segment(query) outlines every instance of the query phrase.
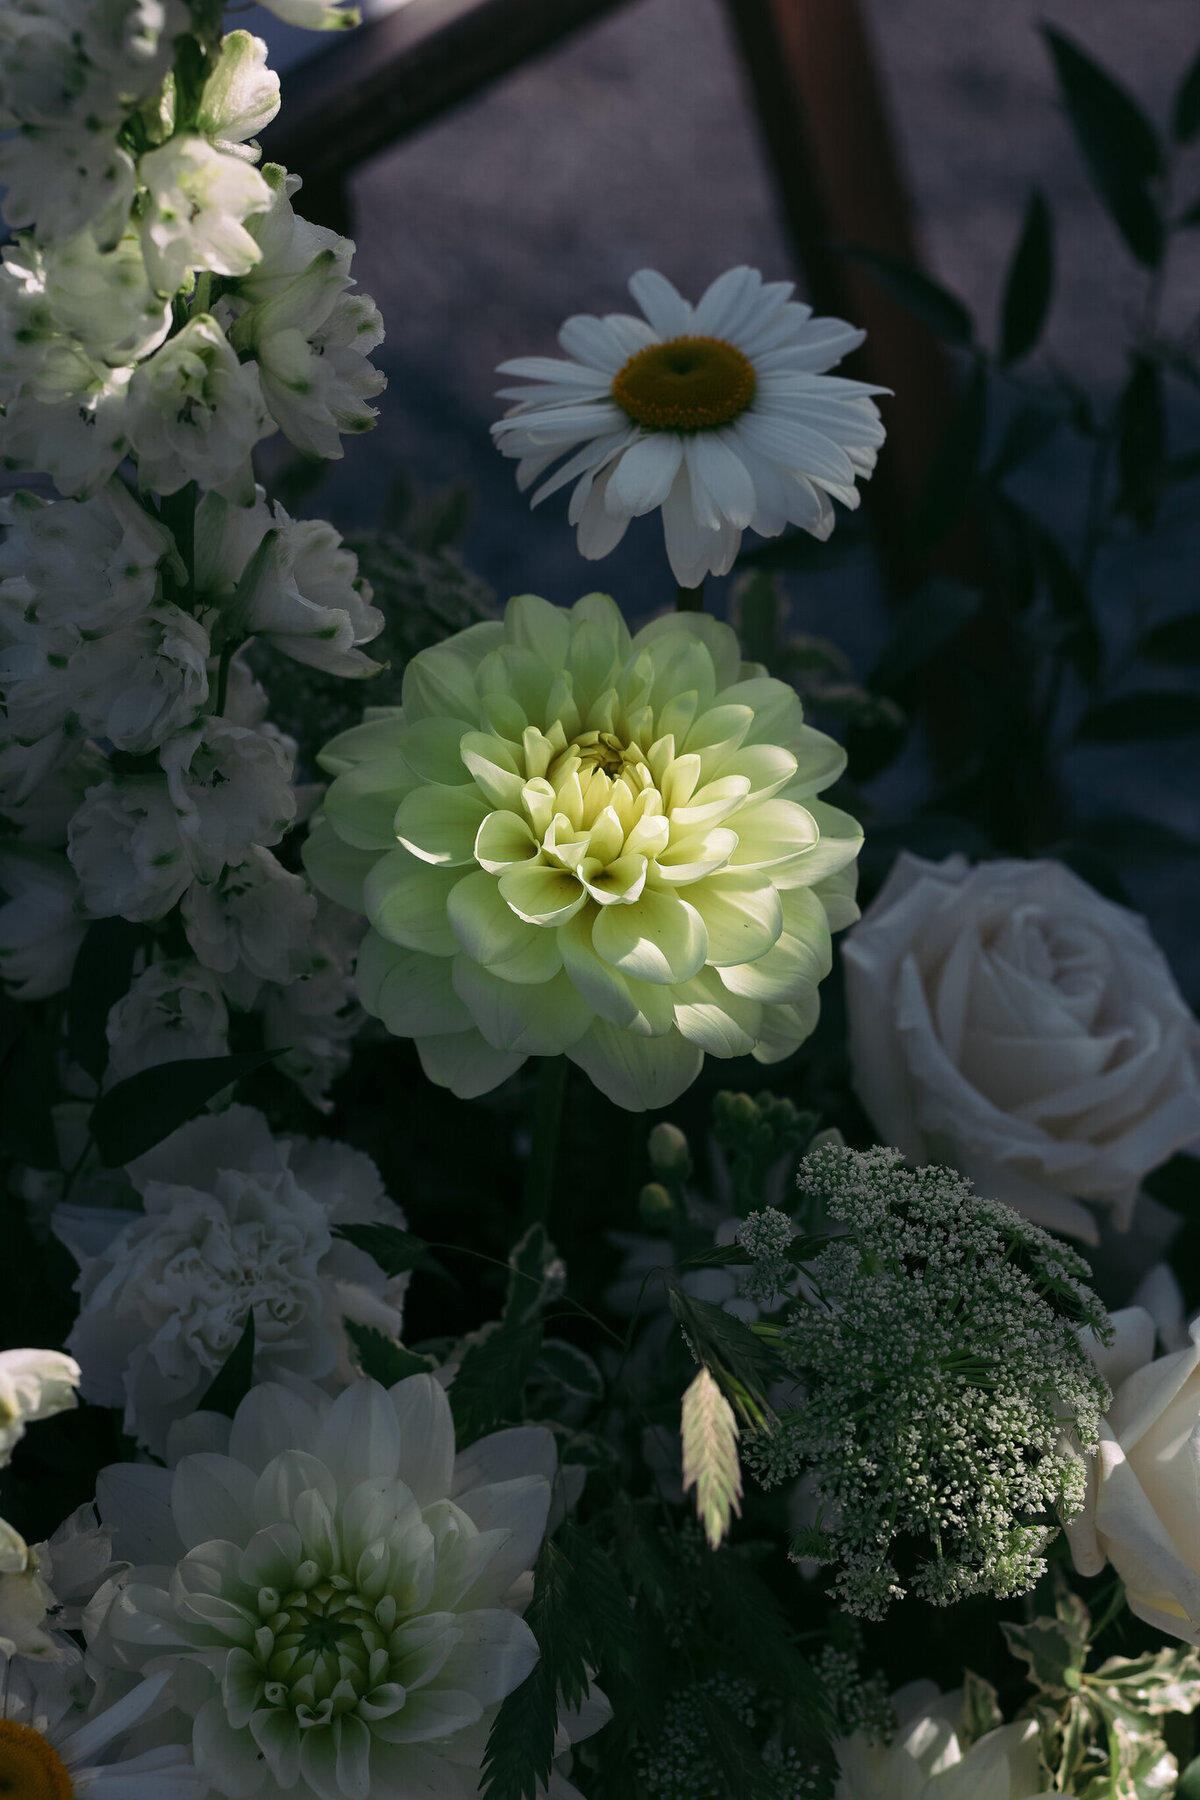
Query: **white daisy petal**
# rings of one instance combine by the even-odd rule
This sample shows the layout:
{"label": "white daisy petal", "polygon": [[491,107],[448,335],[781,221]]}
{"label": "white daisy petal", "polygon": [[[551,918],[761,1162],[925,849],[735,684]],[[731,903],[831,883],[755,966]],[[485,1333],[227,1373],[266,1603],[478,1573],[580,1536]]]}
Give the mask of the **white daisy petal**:
{"label": "white daisy petal", "polygon": [[759,301],[763,284],[759,271],[741,265],[725,272],[711,283],[694,309],[693,328],[697,333],[738,340],[740,331],[761,309],[754,306]]}
{"label": "white daisy petal", "polygon": [[568,355],[591,369],[610,376],[618,370],[629,354],[622,337],[609,321],[589,314],[578,314],[567,319],[559,330],[558,342]]}
{"label": "white daisy petal", "polygon": [[690,588],[701,585],[711,568],[709,551],[718,534],[701,523],[694,510],[692,488],[685,462],[681,467],[662,509],[667,556],[674,576],[679,585]]}
{"label": "white daisy petal", "polygon": [[504,375],[511,375],[527,379],[563,383],[573,386],[593,386],[598,378],[596,368],[576,361],[545,357],[526,357],[507,361],[497,366],[497,372]]}
{"label": "white daisy petal", "polygon": [[644,269],[636,272],[629,280],[629,290],[658,335],[665,339],[690,333],[693,329],[693,310],[667,278],[656,270]]}
{"label": "white daisy petal", "polygon": [[628,427],[624,432],[606,437],[591,439],[538,489],[530,503],[535,506],[589,468],[594,472],[603,467],[624,448],[635,441],[637,435],[635,427]]}
{"label": "white daisy petal", "polygon": [[661,506],[670,490],[684,455],[684,441],[677,433],[660,432],[645,435],[624,451],[612,472],[605,493],[605,507],[615,517],[641,516]]}
{"label": "white daisy petal", "polygon": [[829,438],[798,421],[750,412],[738,422],[745,439],[762,453],[772,456],[786,466],[819,478],[842,482],[853,480],[853,469],[845,452]]}
{"label": "white daisy petal", "polygon": [[646,320],[631,314],[606,314],[603,321],[611,330],[626,359],[656,340],[654,330]]}
{"label": "white daisy petal", "polygon": [[605,497],[609,474],[605,469],[595,479],[586,498],[578,521],[577,544],[580,554],[589,560],[597,560],[608,554],[623,539],[629,523],[628,517],[615,518],[606,508]]}
{"label": "white daisy petal", "polygon": [[686,450],[689,471],[695,486],[702,482],[709,492],[720,515],[737,529],[748,525],[755,511],[754,487],[746,467],[731,444],[716,434],[697,433],[687,441]]}

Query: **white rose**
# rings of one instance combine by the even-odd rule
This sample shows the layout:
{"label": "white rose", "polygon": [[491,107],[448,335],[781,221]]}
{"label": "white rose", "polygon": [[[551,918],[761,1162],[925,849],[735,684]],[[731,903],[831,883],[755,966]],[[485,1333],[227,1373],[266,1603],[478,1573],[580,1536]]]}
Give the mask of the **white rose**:
{"label": "white rose", "polygon": [[239,478],[255,443],[273,429],[264,408],[256,368],[240,362],[212,316],[201,313],[136,369],[130,383],[128,433],[139,464],[139,479],[143,489],[172,494],[193,479],[203,487],[219,486]]}
{"label": "white rose", "polygon": [[0,841],[0,889],[8,897],[0,907],[0,975],[17,998],[25,1000],[41,999],[66,990],[86,927],[76,908],[80,885],[64,856],[6,840]]}
{"label": "white rose", "polygon": [[1078,1571],[1095,1575],[1109,1560],[1124,1583],[1128,1604],[1135,1615],[1169,1635],[1200,1647],[1200,1495],[1196,1474],[1200,1445],[1200,1320],[1193,1322],[1188,1347],[1153,1361],[1156,1322],[1142,1307],[1131,1307],[1112,1316],[1117,1332],[1112,1346],[1088,1345],[1101,1373],[1114,1389],[1113,1403],[1101,1422],[1098,1451],[1088,1462],[1088,1492],[1083,1510],[1063,1524]]}
{"label": "white rose", "polygon": [[152,964],[135,977],[128,991],[110,1009],[105,1029],[109,1048],[107,1083],[111,1085],[147,1068],[176,1060],[223,1056],[228,1052],[228,1012],[220,985],[212,972],[185,957]]}
{"label": "white rose", "polygon": [[1080,1199],[1111,1207],[1119,1229],[1127,1228],[1140,1182],[1147,1173],[1200,1133],[1200,1032],[1143,920],[1106,900],[1058,862],[991,861],[972,868],[959,856],[936,865],[903,852],[871,907],[844,945],[851,1062],[858,1093],[879,1137],[918,1163],[948,1162],[969,1176],[983,1193],[1005,1200],[1047,1228],[1097,1242],[1096,1222]]}
{"label": "white rose", "polygon": [[68,828],[68,854],[82,887],[84,908],[89,917],[122,916],[137,922],[161,918],[174,906],[193,877],[166,781],[160,776],[148,775],[108,781],[90,789]]}
{"label": "white rose", "polygon": [[262,254],[243,221],[270,205],[270,191],[260,174],[244,158],[221,151],[197,134],[179,133],[141,158],[137,171],[148,196],[140,224],[145,263],[152,284],[159,293],[173,295],[197,269],[232,277],[249,272]]}
{"label": "white rose", "polygon": [[225,866],[241,864],[246,858],[252,845],[277,843],[296,814],[296,799],[291,783],[292,763],[288,739],[268,729],[255,730],[230,723],[226,718],[209,716],[194,730],[163,746],[161,758],[181,830],[194,871],[204,880],[217,880]]}
{"label": "white rose", "polygon": [[398,1336],[406,1276],[388,1279],[365,1253],[332,1234],[337,1225],[379,1222],[402,1226],[406,1215],[388,1198],[371,1159],[342,1143],[273,1136],[262,1113],[235,1104],[221,1114],[194,1119],[129,1166],[128,1175],[142,1202],[142,1213],[68,1203],[54,1213],[53,1228],[80,1262],[81,1309],[69,1340],[84,1364],[83,1393],[100,1404],[125,1407],[125,1429],[161,1455],[171,1423],[191,1413],[239,1340],[252,1308],[255,1320],[255,1380],[303,1378],[337,1386],[352,1378],[342,1318],[362,1318]]}
{"label": "white rose", "polygon": [[255,1004],[262,981],[288,983],[310,938],[318,903],[302,877],[285,869],[269,851],[255,844],[243,863],[226,868],[217,882],[193,884],[183,899],[182,910],[185,932],[200,963],[219,974],[221,986],[234,1004],[245,1009]]}

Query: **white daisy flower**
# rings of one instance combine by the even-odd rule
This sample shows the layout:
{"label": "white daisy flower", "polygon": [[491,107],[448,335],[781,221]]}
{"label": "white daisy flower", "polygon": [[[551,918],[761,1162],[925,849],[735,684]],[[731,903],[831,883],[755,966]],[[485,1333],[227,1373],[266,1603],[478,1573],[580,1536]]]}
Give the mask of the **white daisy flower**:
{"label": "white daisy flower", "polygon": [[126,1755],[121,1742],[153,1706],[170,1675],[155,1672],[110,1706],[80,1708],[77,1689],[91,1685],[76,1664],[40,1666],[0,1658],[4,1698],[0,1727],[0,1793],[20,1796],[22,1800],[100,1800],[199,1800],[208,1791],[185,1746],[165,1745]]}
{"label": "white daisy flower", "polygon": [[631,518],[662,509],[668,559],[679,585],[690,588],[731,569],[747,526],[767,538],[793,524],[825,540],[836,522],[831,498],[857,508],[856,478],[870,475],[885,434],[872,395],[890,391],[826,373],[864,340],[865,333],[837,319],[814,319],[810,307],[791,300],[792,283],[764,283],[758,271],[742,266],[721,274],[694,307],[656,270],[639,270],[628,284],[645,317],[574,315],[561,328],[558,341],[571,360],[532,356],[502,363],[498,371],[536,384],[502,389],[499,396],[517,403],[491,429],[501,453],[518,459],[517,482],[523,492],[563,455],[568,458],[533,494],[532,505],[575,480],[569,512],[582,556],[597,560],[618,545]]}

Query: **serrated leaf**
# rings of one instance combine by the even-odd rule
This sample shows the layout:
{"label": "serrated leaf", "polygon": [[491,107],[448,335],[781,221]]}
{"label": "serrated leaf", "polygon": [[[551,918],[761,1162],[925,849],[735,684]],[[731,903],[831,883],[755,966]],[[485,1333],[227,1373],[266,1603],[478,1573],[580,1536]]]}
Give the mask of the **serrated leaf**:
{"label": "serrated leaf", "polygon": [[1118,744],[1156,741],[1200,733],[1200,697],[1183,692],[1169,690],[1161,692],[1146,691],[1119,696],[1089,709],[1082,717],[1073,734],[1077,743]]}
{"label": "serrated leaf", "polygon": [[749,1423],[767,1411],[763,1383],[773,1366],[773,1359],[759,1338],[741,1321],[717,1306],[687,1294],[672,1282],[668,1287],[668,1302],[700,1361],[710,1369],[730,1399]]}
{"label": "serrated leaf", "polygon": [[1153,628],[1140,639],[1137,645],[1137,655],[1172,666],[1183,664],[1191,666],[1200,665],[1200,612],[1191,612],[1166,621]]}
{"label": "serrated leaf", "polygon": [[98,1083],[102,1078],[108,1062],[109,1047],[105,1028],[110,1010],[129,988],[136,951],[142,934],[139,926],[120,918],[104,918],[90,923],[74,965],[67,999],[67,1042],[69,1055]]}
{"label": "serrated leaf", "polygon": [[543,1343],[533,1366],[532,1377],[553,1385],[569,1396],[595,1401],[603,1399],[604,1383],[600,1370],[592,1358],[572,1344],[562,1339],[547,1339]]}
{"label": "serrated leaf", "polygon": [[490,1430],[521,1417],[521,1393],[542,1343],[542,1326],[534,1319],[518,1324],[503,1323],[467,1351],[455,1373],[449,1392],[459,1450],[465,1447]]}
{"label": "serrated leaf", "polygon": [[1012,363],[1027,355],[1039,342],[1048,313],[1054,285],[1053,223],[1049,209],[1042,194],[1036,190],[1031,196],[1007,278],[1001,307],[1000,356],[1003,362]]}
{"label": "serrated leaf", "polygon": [[122,1167],[160,1142],[198,1113],[209,1099],[274,1059],[276,1051],[248,1051],[217,1057],[173,1060],[144,1070],[120,1082],[99,1098],[91,1114],[90,1128],[102,1160],[107,1167]]}
{"label": "serrated leaf", "polygon": [[397,1340],[378,1328],[344,1317],[342,1323],[355,1352],[355,1359],[363,1375],[388,1388],[412,1375],[430,1372],[438,1366],[432,1357],[409,1350]]}
{"label": "serrated leaf", "polygon": [[999,1705],[997,1693],[992,1684],[968,1668],[964,1673],[962,1717],[964,1722],[964,1748],[1004,1723],[1003,1713]]}
{"label": "serrated leaf", "polygon": [[867,270],[880,286],[939,337],[951,344],[966,347],[972,342],[974,331],[971,315],[965,305],[952,293],[923,271],[911,264],[861,245],[850,244],[841,247],[843,254]]}
{"label": "serrated leaf", "polygon": [[333,1236],[348,1242],[368,1255],[389,1279],[422,1266],[428,1259],[428,1249],[425,1240],[406,1230],[385,1223],[339,1225],[333,1228]]}
{"label": "serrated leaf", "polygon": [[256,1340],[253,1306],[247,1312],[245,1324],[238,1341],[215,1378],[198,1403],[196,1410],[216,1412],[232,1419],[253,1384],[253,1368]]}
{"label": "serrated leaf", "polygon": [[891,695],[903,693],[918,671],[953,639],[980,610],[981,596],[978,590],[949,579],[936,578],[925,583],[905,605],[886,644],[868,678],[868,684],[874,691]]}
{"label": "serrated leaf", "polygon": [[1200,54],[1196,54],[1179,84],[1175,94],[1172,110],[1172,133],[1177,142],[1188,143],[1200,133]]}
{"label": "serrated leaf", "polygon": [[1161,262],[1164,240],[1163,224],[1146,186],[1162,169],[1162,153],[1155,130],[1134,98],[1065,35],[1050,25],[1042,26],[1043,35],[1050,50],[1067,115],[1098,194],[1134,256],[1148,268]]}
{"label": "serrated leaf", "polygon": [[685,1494],[694,1488],[697,1513],[711,1549],[716,1550],[729,1531],[733,1514],[741,1512],[742,1481],[737,1449],[739,1431],[732,1408],[708,1369],[702,1366],[683,1396],[681,1416],[683,1451],[683,1488]]}
{"label": "serrated leaf", "polygon": [[780,1789],[774,1773],[764,1762],[759,1737],[727,1706],[711,1695],[702,1713],[703,1727],[707,1733],[715,1766],[722,1776],[722,1792],[739,1800],[778,1800]]}
{"label": "serrated leaf", "polygon": [[755,1259],[738,1243],[731,1243],[726,1245],[714,1245],[698,1251],[684,1259],[681,1266],[687,1269],[750,1265]]}
{"label": "serrated leaf", "polygon": [[1011,1654],[1028,1665],[1031,1683],[1050,1694],[1064,1696],[1079,1690],[1081,1672],[1086,1655],[1086,1639],[1081,1644],[1069,1624],[1057,1619],[1038,1617],[1025,1627],[1001,1620],[1000,1627]]}

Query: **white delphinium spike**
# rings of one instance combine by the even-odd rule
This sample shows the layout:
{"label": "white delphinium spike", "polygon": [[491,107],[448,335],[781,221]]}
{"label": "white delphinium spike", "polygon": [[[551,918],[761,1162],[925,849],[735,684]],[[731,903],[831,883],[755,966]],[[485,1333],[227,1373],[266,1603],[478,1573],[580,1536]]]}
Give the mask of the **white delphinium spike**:
{"label": "white delphinium spike", "polygon": [[217,975],[188,958],[173,958],[153,963],[135,976],[127,992],[109,1010],[105,1028],[109,1054],[105,1082],[110,1086],[145,1069],[167,1062],[228,1054],[229,1014]]}

